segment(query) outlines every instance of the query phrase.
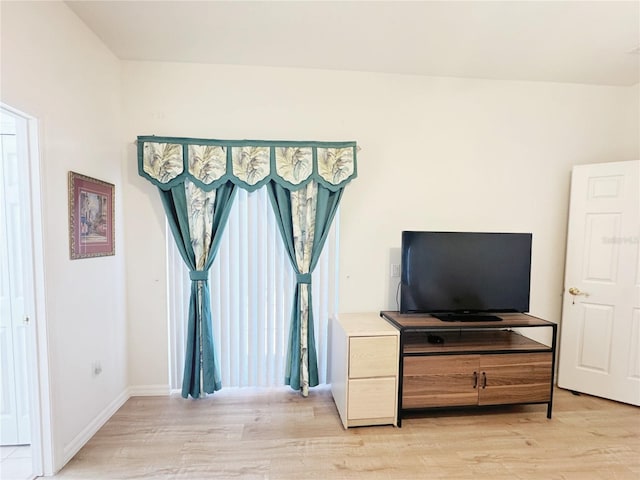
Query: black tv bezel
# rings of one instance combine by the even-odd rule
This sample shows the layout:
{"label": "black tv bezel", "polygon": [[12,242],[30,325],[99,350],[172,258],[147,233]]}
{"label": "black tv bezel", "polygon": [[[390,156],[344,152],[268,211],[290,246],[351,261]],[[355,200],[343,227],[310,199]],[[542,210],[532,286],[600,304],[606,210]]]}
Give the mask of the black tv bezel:
{"label": "black tv bezel", "polygon": [[[533,240],[533,234],[528,232],[489,232],[467,231],[434,231],[406,230],[402,231],[401,246],[401,268],[399,290],[399,310],[401,314],[430,314],[446,321],[448,315],[455,321],[465,321],[463,318],[469,321],[482,321],[484,316],[486,321],[492,321],[501,320],[501,318],[490,314],[511,313],[529,313],[531,296],[531,279]],[[405,240],[405,234],[426,234],[469,235],[486,235],[499,237],[513,235],[527,237],[529,238],[528,247],[528,265],[526,307],[522,304],[516,307],[512,308],[473,309],[469,308],[453,309],[441,309],[429,308],[410,310],[403,307],[403,290],[407,288],[406,282],[407,278],[405,261],[406,262],[406,251],[407,247]]]}

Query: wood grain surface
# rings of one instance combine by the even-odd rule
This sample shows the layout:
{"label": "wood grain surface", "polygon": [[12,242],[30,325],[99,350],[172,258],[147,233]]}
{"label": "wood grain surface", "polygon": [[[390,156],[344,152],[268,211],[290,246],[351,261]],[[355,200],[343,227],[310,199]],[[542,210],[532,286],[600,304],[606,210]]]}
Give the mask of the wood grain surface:
{"label": "wood grain surface", "polygon": [[307,478],[330,479],[509,479],[634,479],[640,478],[640,410],[634,407],[584,395],[576,396],[564,390],[554,392],[554,417],[550,420],[544,416],[546,405],[528,405],[489,407],[485,409],[436,411],[405,417],[402,428],[387,426],[343,428],[329,390],[326,386],[312,389],[307,399],[289,389],[224,389],[202,400],[185,400],[179,397],[133,397],[119,410],[54,479],[264,479],[295,480]]}

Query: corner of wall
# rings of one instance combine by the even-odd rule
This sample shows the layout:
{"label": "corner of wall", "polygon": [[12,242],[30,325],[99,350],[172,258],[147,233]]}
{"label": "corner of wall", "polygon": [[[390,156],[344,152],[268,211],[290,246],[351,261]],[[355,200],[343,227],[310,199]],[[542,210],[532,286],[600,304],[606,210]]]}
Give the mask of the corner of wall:
{"label": "corner of wall", "polygon": [[125,389],[109,404],[75,437],[68,444],[64,445],[62,461],[61,465],[56,466],[56,472],[63,468],[80,450],[100,429],[117,411],[131,396],[128,389]]}

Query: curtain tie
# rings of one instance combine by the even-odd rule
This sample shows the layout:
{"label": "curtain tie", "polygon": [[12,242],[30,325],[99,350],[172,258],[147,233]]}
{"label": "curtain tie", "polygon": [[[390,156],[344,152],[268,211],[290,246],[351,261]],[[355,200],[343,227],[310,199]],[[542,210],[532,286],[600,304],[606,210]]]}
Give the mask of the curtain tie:
{"label": "curtain tie", "polygon": [[203,281],[208,280],[209,273],[207,269],[207,271],[201,270],[193,270],[189,272],[189,276],[192,281]]}
{"label": "curtain tie", "polygon": [[311,284],[312,274],[310,273],[305,273],[303,274],[299,273],[297,274],[296,275],[296,280],[297,284]]}

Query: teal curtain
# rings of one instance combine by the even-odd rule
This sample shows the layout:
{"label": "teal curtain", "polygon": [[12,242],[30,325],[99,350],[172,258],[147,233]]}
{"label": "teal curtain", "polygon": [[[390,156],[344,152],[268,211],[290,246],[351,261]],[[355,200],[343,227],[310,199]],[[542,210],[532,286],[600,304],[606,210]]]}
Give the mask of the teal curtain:
{"label": "teal curtain", "polygon": [[185,363],[182,397],[195,397],[221,389],[218,361],[215,354],[210,318],[208,271],[216,255],[237,187],[252,191],[266,185],[292,265],[297,274],[287,360],[286,383],[306,396],[309,387],[318,385],[317,359],[313,329],[311,289],[311,274],[318,260],[345,186],[357,176],[356,154],[357,146],[354,141],[337,142],[226,140],[147,136],[138,136],[138,173],[159,188],[168,221],[181,255],[190,270],[191,288]]}
{"label": "teal curtain", "polygon": [[181,255],[189,269],[191,285],[186,351],[182,391],[182,396],[197,398],[206,393],[211,393],[221,389],[219,363],[215,353],[211,319],[208,272],[218,251],[221,237],[229,215],[237,187],[229,181],[215,189],[206,192],[188,180],[165,190],[159,189],[169,225]]}
{"label": "teal curtain", "polygon": [[309,387],[318,386],[317,356],[315,344],[312,302],[311,275],[317,264],[341,198],[343,189],[332,191],[315,182],[311,182],[296,191],[285,188],[276,182],[271,182],[267,185],[270,198],[283,239],[293,268],[296,273],[296,284],[292,309],[286,368],[285,383],[307,397]]}

